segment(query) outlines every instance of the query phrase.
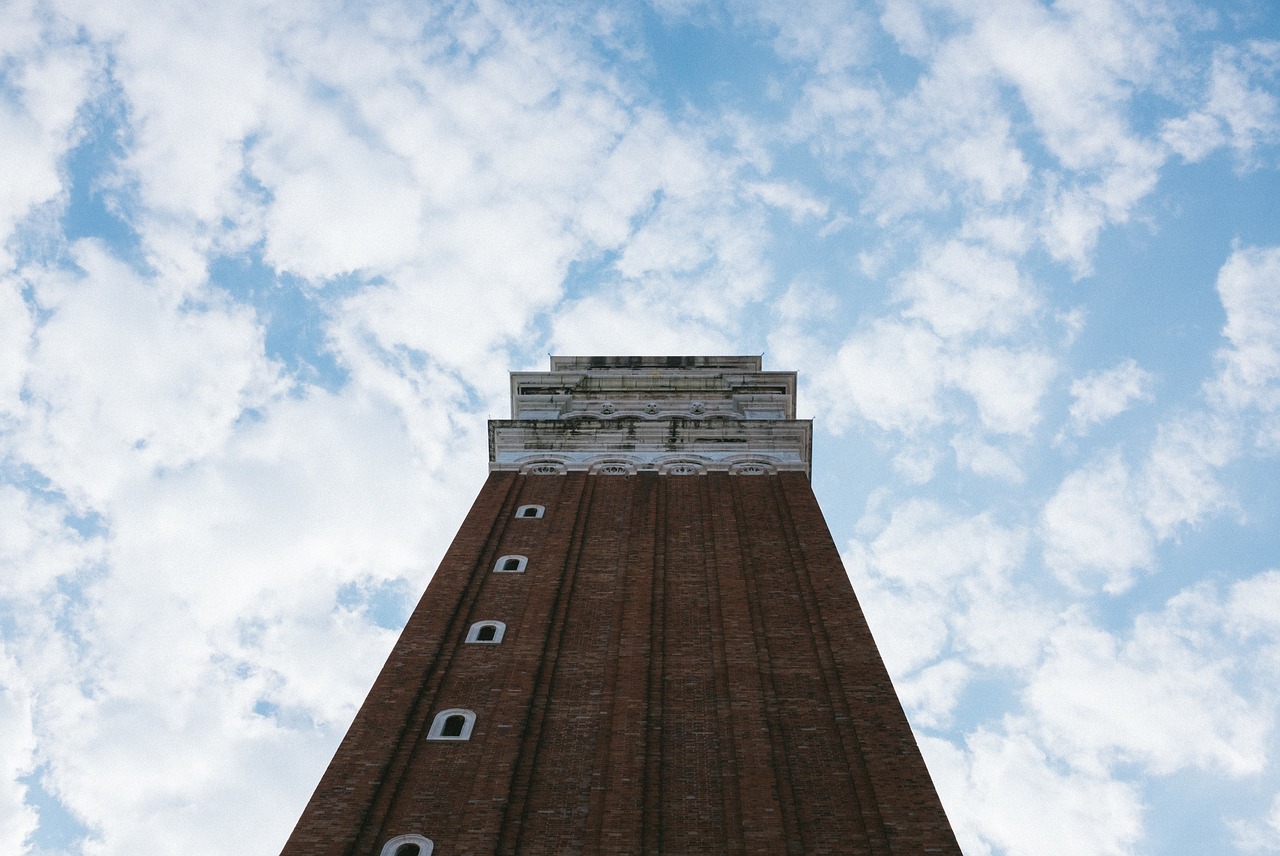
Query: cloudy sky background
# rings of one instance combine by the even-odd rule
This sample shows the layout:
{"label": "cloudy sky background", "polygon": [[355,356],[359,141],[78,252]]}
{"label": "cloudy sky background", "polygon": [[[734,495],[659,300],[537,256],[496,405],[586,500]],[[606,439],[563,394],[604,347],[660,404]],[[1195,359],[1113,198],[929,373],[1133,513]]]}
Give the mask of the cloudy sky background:
{"label": "cloudy sky background", "polygon": [[506,371],[544,367],[551,353],[764,353],[766,367],[800,371],[802,413],[817,422],[815,486],[967,855],[1280,853],[1280,14],[1269,0],[1001,0],[583,3],[273,3],[248,0],[4,0],[0,19],[0,852],[32,854],[276,854],[485,475],[484,420],[507,415]]}

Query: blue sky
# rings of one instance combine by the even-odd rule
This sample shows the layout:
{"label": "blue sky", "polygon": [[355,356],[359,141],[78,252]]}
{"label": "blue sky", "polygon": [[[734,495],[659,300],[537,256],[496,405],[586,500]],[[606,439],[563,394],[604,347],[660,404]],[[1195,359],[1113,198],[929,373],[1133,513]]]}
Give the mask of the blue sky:
{"label": "blue sky", "polygon": [[763,353],[766,367],[800,371],[802,414],[816,421],[814,486],[967,855],[1280,853],[1280,163],[1280,15],[1270,2],[884,0],[877,2],[434,3],[100,2],[13,0],[0,9],[0,851],[31,854],[276,854],[485,475],[485,418],[506,416],[507,370],[545,367],[547,353]]}

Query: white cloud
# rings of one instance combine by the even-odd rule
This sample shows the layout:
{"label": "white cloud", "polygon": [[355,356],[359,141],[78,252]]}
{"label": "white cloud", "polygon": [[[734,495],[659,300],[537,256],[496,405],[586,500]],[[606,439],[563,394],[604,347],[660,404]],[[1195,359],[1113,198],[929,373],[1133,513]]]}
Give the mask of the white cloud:
{"label": "white cloud", "polygon": [[1167,152],[1165,146],[1130,126],[1129,109],[1135,92],[1165,90],[1176,60],[1179,35],[1172,13],[1160,6],[1136,7],[1122,1],[1046,6],[1024,1],[993,6],[897,2],[886,5],[880,21],[900,49],[920,60],[922,71],[901,95],[887,85],[869,86],[860,75],[831,70],[806,85],[805,96],[792,116],[792,132],[867,185],[863,209],[883,227],[954,207],[962,218],[1000,214],[1037,229],[1045,249],[1080,275],[1088,273],[1099,233],[1107,224],[1124,222],[1153,189]]}
{"label": "white cloud", "polygon": [[15,413],[21,408],[20,395],[26,369],[34,321],[21,293],[21,282],[15,277],[0,277],[0,415]]}
{"label": "white cloud", "polygon": [[33,806],[26,802],[27,789],[18,779],[33,772],[36,764],[37,741],[32,727],[32,714],[28,683],[17,663],[6,651],[0,651],[0,848],[9,853],[22,853],[27,839],[37,828],[39,819]]}
{"label": "white cloud", "polygon": [[992,432],[1014,434],[1028,433],[1040,421],[1039,404],[1057,368],[1056,360],[1047,353],[1035,350],[1018,351],[995,347],[982,347],[963,353],[950,368],[956,385],[974,398],[983,427]]}
{"label": "white cloud", "polygon": [[[395,636],[359,597],[390,583],[411,596],[424,584],[464,509],[448,498],[475,492],[484,476],[482,438],[411,433],[412,418],[399,419],[395,402],[353,387],[339,396],[318,391],[275,401],[258,417],[238,424],[221,455],[130,482],[113,493],[103,566],[86,586],[74,616],[74,640],[48,626],[37,610],[13,641],[23,667],[38,676],[39,730],[59,735],[41,746],[49,780],[70,810],[89,820],[95,835],[86,852],[190,852],[234,815],[238,820],[229,847],[264,853],[282,841]],[[420,405],[436,412],[451,408],[445,393]],[[127,759],[149,759],[141,774]],[[473,468],[455,466],[453,458],[477,461]],[[357,595],[346,607],[340,604],[342,592]]]}
{"label": "white cloud", "polygon": [[957,422],[967,418],[954,393],[961,393],[973,402],[982,430],[1002,434],[1026,434],[1040,421],[1040,403],[1057,368],[1057,361],[1046,351],[989,346],[953,346],[920,324],[882,318],[849,337],[811,386],[819,411],[829,419],[828,429],[840,433],[859,417],[887,430],[913,434],[945,422]]}
{"label": "white cloud", "polygon": [[925,321],[940,337],[951,338],[982,333],[993,336],[1008,335],[1029,319],[1038,308],[1038,301],[1030,285],[1024,282],[1013,260],[979,245],[950,241],[926,252],[922,265],[903,276],[897,288],[900,299],[909,303],[902,313],[907,317]]}
{"label": "white cloud", "polygon": [[1198,523],[1210,515],[1230,507],[1233,502],[1220,480],[1219,471],[1238,454],[1238,445],[1233,428],[1223,420],[1199,414],[1194,414],[1160,425],[1142,472],[1142,490],[1143,514],[1160,538],[1169,538],[1180,525]]}
{"label": "white cloud", "polygon": [[[1236,582],[1231,586],[1226,606],[1228,626],[1232,633],[1244,638],[1258,637],[1271,649],[1268,653],[1271,658],[1280,651],[1280,636],[1276,635],[1280,628],[1280,570],[1270,570]],[[1280,659],[1275,663],[1280,666]]]}
{"label": "white cloud", "polygon": [[1237,248],[1219,271],[1216,288],[1228,317],[1223,332],[1230,344],[1218,352],[1220,374],[1208,387],[1214,400],[1231,409],[1257,408],[1266,411],[1280,410],[1280,248]]}
{"label": "white cloud", "polygon": [[923,712],[931,721],[943,721],[950,711],[942,702],[955,702],[965,670],[949,667],[931,675],[912,674],[944,653],[948,646],[957,654],[983,666],[1022,666],[1034,659],[1046,629],[1047,616],[1013,580],[1026,555],[1027,537],[1025,531],[1000,525],[989,513],[962,518],[935,503],[917,500],[894,507],[886,521],[870,513],[859,526],[869,535],[865,542],[853,542],[844,560],[873,628],[898,628],[896,632],[876,636],[889,670],[911,698],[926,706]]}
{"label": "white cloud", "polygon": [[[555,351],[567,353],[719,353],[732,350],[735,339],[728,331],[720,332],[700,318],[689,318],[685,313],[690,307],[663,298],[666,294],[689,296],[679,281],[648,284],[648,288],[620,285],[615,293],[594,294],[568,304],[556,314],[553,320],[549,341]],[[707,283],[696,290],[711,298]]]}
{"label": "white cloud", "polygon": [[[50,248],[5,245],[27,261],[0,290],[0,437],[19,477],[50,484],[0,487],[0,556],[17,629],[7,633],[0,710],[9,767],[0,788],[2,847],[33,823],[16,776],[40,761],[49,788],[94,830],[88,853],[195,851],[215,837],[237,852],[267,852],[282,840],[391,640],[378,601],[397,603],[423,583],[485,467],[476,414],[505,409],[505,369],[544,351],[738,352],[765,329],[773,364],[804,371],[806,402],[836,432],[863,422],[885,433],[867,454],[896,472],[900,494],[881,519],[870,509],[847,559],[872,622],[887,660],[917,726],[944,729],[979,716],[964,748],[923,741],[968,853],[1110,853],[1140,850],[1142,784],[1118,781],[1124,767],[1254,771],[1272,699],[1259,676],[1280,677],[1274,572],[1145,618],[1131,634],[1095,627],[1065,601],[1125,589],[1154,562],[1155,546],[1237,503],[1231,468],[1253,430],[1260,449],[1280,448],[1275,248],[1236,250],[1218,278],[1228,321],[1207,411],[1158,414],[1150,449],[1105,455],[1064,478],[1036,446],[1044,400],[1083,313],[1063,307],[1053,258],[1082,274],[1107,226],[1135,216],[1170,151],[1193,159],[1228,144],[1251,166],[1275,137],[1274,47],[1264,42],[1217,51],[1190,116],[1162,126],[1159,111],[1210,60],[1160,4],[886,2],[880,24],[842,3],[665,5],[668,14],[725,16],[690,21],[750,51],[734,97],[761,81],[769,104],[701,112],[693,101],[664,113],[645,35],[627,13],[479,5],[310,7],[20,1],[0,7],[0,49],[6,56],[0,149],[28,167],[0,192],[0,234],[46,231]],[[272,338],[270,299],[255,310],[206,283],[211,258],[248,254],[265,269],[302,275],[322,340],[346,378],[333,393],[287,382],[264,352]],[[62,156],[81,132],[74,117],[93,98],[120,123],[102,132],[125,153],[85,175],[140,235],[141,254],[75,244],[76,269],[61,269]],[[1150,396],[1151,376],[1129,361],[1075,381],[1070,419],[1078,434]],[[1055,588],[1027,547],[1038,530],[1046,566],[1073,590]],[[1152,705],[1163,732],[1146,735],[1137,724],[1139,704]],[[1248,555],[1222,551],[1221,574],[1237,573]],[[673,84],[676,97],[701,85],[692,75]]]}
{"label": "white cloud", "polygon": [[1117,763],[1136,761],[1163,775],[1190,766],[1215,768],[1236,775],[1261,772],[1272,716],[1268,701],[1261,704],[1242,697],[1234,685],[1236,663],[1219,646],[1201,639],[1206,633],[1214,634],[1215,628],[1203,626],[1196,615],[1181,615],[1176,602],[1167,613],[1138,618],[1131,637],[1122,641],[1096,627],[1066,624],[1051,635],[1048,657],[1028,685],[1025,698],[1048,745],[1078,766],[1092,765],[1100,772]]}
{"label": "white cloud", "polygon": [[1272,853],[1280,851],[1280,793],[1271,802],[1270,810],[1266,817],[1260,821],[1236,821],[1231,824],[1235,834],[1235,846],[1244,851],[1251,852]]}
{"label": "white cloud", "polygon": [[50,316],[37,328],[26,381],[31,399],[21,440],[22,456],[77,502],[103,503],[121,483],[158,467],[177,468],[210,453],[222,443],[245,407],[262,403],[277,392],[275,370],[263,357],[262,333],[250,312],[210,294],[205,307],[186,309],[183,296],[159,281],[145,279],[112,258],[101,246],[86,240],[74,250],[80,271],[29,271],[36,302]]}
{"label": "white cloud", "polygon": [[[321,113],[309,118],[302,126],[282,133],[268,132],[250,154],[249,163],[257,178],[270,190],[271,200],[263,221],[266,240],[264,259],[276,268],[319,280],[358,270],[384,271],[417,256],[424,239],[420,190],[414,186],[409,166],[396,156],[372,148],[348,129],[336,127],[335,117]],[[287,162],[306,151],[305,163]]]}
{"label": "white cloud", "polygon": [[955,454],[957,467],[985,477],[997,478],[1010,483],[1021,483],[1024,479],[1024,474],[1015,457],[1007,451],[973,436],[958,435],[951,440],[951,446]]}
{"label": "white cloud", "polygon": [[1083,433],[1091,426],[1115,417],[1130,407],[1135,401],[1148,401],[1152,399],[1151,387],[1154,379],[1151,373],[1139,367],[1135,360],[1130,358],[1108,369],[1092,372],[1071,382],[1070,390],[1073,400],[1069,412],[1073,430],[1077,433]]}
{"label": "white cloud", "polygon": [[751,16],[774,30],[774,47],[780,56],[812,62],[820,72],[831,72],[862,63],[868,58],[870,36],[873,30],[873,20],[860,9],[850,9],[847,4],[830,0],[800,0],[794,6],[782,7],[766,1],[746,4]]}
{"label": "white cloud", "polygon": [[1071,769],[1043,750],[1025,730],[1025,724],[1015,720],[1005,720],[1004,733],[983,729],[967,736],[964,749],[927,737],[920,741],[965,853],[976,856],[999,853],[1005,856],[1054,856],[1067,852],[1077,856],[1128,856],[1142,838],[1142,801],[1134,786],[1093,773]]}
{"label": "white cloud", "polygon": [[0,10],[0,54],[5,60],[5,76],[0,82],[0,162],[10,166],[0,184],[0,272],[7,272],[15,261],[10,241],[19,222],[36,206],[66,193],[59,171],[59,161],[81,135],[76,112],[92,92],[95,61],[90,49],[75,43],[74,33],[55,18],[37,16],[27,4],[13,3]]}
{"label": "white cloud", "polygon": [[802,186],[779,182],[748,183],[743,190],[755,196],[768,205],[785,211],[793,220],[800,221],[805,219],[825,217],[828,211],[828,204],[817,198]]}
{"label": "white cloud", "polygon": [[1117,454],[1112,454],[1089,466],[1071,473],[1064,478],[1056,493],[1045,505],[1042,518],[1045,563],[1059,580],[1077,590],[1086,591],[1099,577],[1103,589],[1113,594],[1131,587],[1139,571],[1150,568],[1154,561],[1154,540],[1142,517],[1140,497],[1134,488],[1130,471]]}
{"label": "white cloud", "polygon": [[832,364],[813,385],[830,412],[833,430],[842,430],[856,414],[885,429],[907,430],[940,421],[944,414],[936,397],[943,383],[943,363],[940,355],[942,343],[937,336],[922,327],[883,320],[856,334],[841,346]]}
{"label": "white cloud", "polygon": [[68,524],[67,518],[74,511],[64,505],[8,484],[0,484],[0,568],[5,568],[4,593],[7,597],[24,598],[43,591],[60,578],[68,580],[101,558],[101,541],[95,537],[83,537]]}
{"label": "white cloud", "polygon": [[947,725],[958,702],[959,696],[971,679],[970,668],[960,660],[945,660],[920,670],[908,681],[899,681],[896,686],[901,703],[910,713],[911,719],[916,727],[936,729]]}
{"label": "white cloud", "polygon": [[1200,161],[1220,146],[1229,145],[1245,167],[1254,165],[1256,149],[1280,137],[1280,103],[1275,94],[1275,82],[1280,66],[1280,41],[1254,40],[1242,46],[1224,45],[1216,47],[1201,106],[1186,116],[1166,121],[1162,129],[1162,139],[1176,153],[1188,161]]}

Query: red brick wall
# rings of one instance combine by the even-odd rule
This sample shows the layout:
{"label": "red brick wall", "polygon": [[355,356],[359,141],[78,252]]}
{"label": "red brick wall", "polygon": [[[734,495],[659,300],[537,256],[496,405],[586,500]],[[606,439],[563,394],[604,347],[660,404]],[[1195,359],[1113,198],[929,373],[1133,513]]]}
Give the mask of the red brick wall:
{"label": "red brick wall", "polygon": [[[960,853],[806,478],[802,474],[674,476],[525,476],[499,472],[491,475],[300,820],[284,853],[374,855],[388,838],[413,831],[433,839],[438,856],[465,854],[779,853],[880,854]],[[476,711],[475,731],[466,743],[425,740],[434,712],[453,707]],[[462,644],[472,621],[504,620],[507,634],[499,645]],[[494,574],[493,563],[507,553],[530,557],[524,574]],[[514,519],[514,509],[529,502],[547,506],[542,519]]]}

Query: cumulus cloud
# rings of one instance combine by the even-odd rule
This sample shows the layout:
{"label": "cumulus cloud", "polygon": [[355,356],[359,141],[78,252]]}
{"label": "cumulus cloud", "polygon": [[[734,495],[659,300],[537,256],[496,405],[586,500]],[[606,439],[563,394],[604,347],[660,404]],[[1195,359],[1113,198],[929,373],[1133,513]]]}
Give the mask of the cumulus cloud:
{"label": "cumulus cloud", "polygon": [[[296,811],[384,658],[410,599],[426,581],[462,510],[445,497],[473,493],[483,477],[481,438],[459,439],[462,459],[478,461],[476,468],[448,467],[448,449],[422,446],[442,434],[412,435],[393,401],[353,389],[340,397],[321,392],[278,400],[235,428],[218,458],[136,477],[113,493],[100,563],[84,585],[82,603],[51,613],[76,627],[72,637],[32,610],[10,647],[25,669],[40,676],[33,690],[40,728],[59,734],[40,754],[66,807],[94,824],[90,852],[121,852],[163,840],[162,853],[196,848],[233,813],[239,819],[232,846],[260,850],[284,839]],[[247,774],[262,797],[250,810],[239,809]],[[81,561],[73,533],[62,532],[65,565]],[[22,602],[52,599],[52,582]],[[359,460],[337,451],[354,444],[366,450]],[[151,758],[142,775],[128,759]],[[177,815],[163,806],[186,805]],[[440,396],[427,406],[448,406]]]}
{"label": "cumulus cloud", "polygon": [[[257,4],[11,3],[0,9],[0,155],[22,166],[0,190],[0,563],[4,568],[5,652],[0,664],[0,848],[19,853],[38,818],[22,779],[38,768],[43,787],[91,830],[84,852],[193,852],[215,837],[236,852],[271,852],[287,831],[415,596],[485,471],[480,415],[505,411],[505,370],[546,351],[739,352],[759,337],[776,367],[802,369],[805,407],[898,480],[871,502],[845,558],[874,627],[885,655],[914,723],[930,732],[923,745],[968,853],[1113,853],[1141,849],[1143,788],[1122,767],[1256,776],[1274,702],[1260,676],[1278,677],[1275,571],[1211,592],[1196,588],[1123,628],[1093,620],[1097,604],[1150,596],[1137,582],[1164,547],[1241,503],[1231,463],[1279,450],[1277,250],[1237,247],[1216,282],[1228,318],[1215,372],[1196,400],[1156,413],[1152,375],[1130,359],[1071,380],[1066,461],[1050,460],[1037,445],[1088,316],[1064,301],[1059,281],[1089,272],[1105,229],[1138,216],[1167,156],[1201,161],[1225,146],[1245,168],[1264,162],[1276,137],[1275,44],[1199,45],[1162,4],[885,2],[875,15],[817,0],[780,12],[773,3],[660,3],[659,13],[742,46],[752,59],[717,86],[714,110],[681,99],[698,75],[661,91],[638,14],[491,3],[307,8]],[[282,357],[272,278],[288,281],[316,325],[314,345],[343,375],[322,390]],[[61,217],[89,189],[112,214],[113,243],[67,236]],[[1089,448],[1091,429],[1128,409],[1151,430],[1132,446]],[[225,260],[244,261],[267,283],[208,282]],[[1274,840],[1274,819],[1252,818],[1237,829],[1241,848]],[[107,149],[87,171],[66,157],[89,134]],[[757,86],[750,113],[718,106]],[[1144,705],[1163,728],[1149,735],[1137,723]],[[1225,575],[1249,560],[1222,556]]]}
{"label": "cumulus cloud", "polygon": [[1072,428],[1077,433],[1083,433],[1093,425],[1103,422],[1122,413],[1136,401],[1151,401],[1154,376],[1130,358],[1108,369],[1092,372],[1071,382],[1070,393],[1073,399],[1069,412]]}
{"label": "cumulus cloud", "polygon": [[1116,593],[1131,587],[1139,572],[1151,569],[1154,559],[1154,539],[1143,519],[1139,497],[1132,482],[1130,470],[1117,454],[1112,454],[1068,475],[1044,507],[1042,525],[1046,564],[1060,581],[1074,588],[1084,590],[1099,582],[1105,591]]}
{"label": "cumulus cloud", "polygon": [[1027,687],[1025,698],[1047,743],[1079,765],[1090,765],[1100,772],[1120,762],[1139,762],[1164,775],[1192,765],[1218,768],[1236,776],[1260,771],[1271,723],[1270,700],[1246,699],[1237,692],[1235,671],[1239,664],[1223,650],[1221,629],[1204,625],[1185,603],[1174,603],[1166,614],[1140,617],[1131,636],[1122,642],[1096,627],[1067,624],[1055,630],[1050,639],[1048,656]]}
{"label": "cumulus cloud", "polygon": [[1027,532],[999,524],[990,513],[963,518],[930,501],[915,500],[893,507],[885,520],[878,511],[868,514],[860,524],[868,538],[851,543],[844,559],[873,627],[912,627],[914,632],[889,634],[877,638],[890,671],[909,688],[903,692],[923,705],[932,721],[942,720],[951,712],[943,702],[953,703],[967,673],[952,666],[930,674],[914,674],[950,649],[980,665],[1022,665],[1034,659],[1048,618],[1015,580],[1027,548]]}
{"label": "cumulus cloud", "polygon": [[[955,3],[895,2],[885,5],[880,21],[896,46],[921,62],[922,72],[906,91],[867,85],[860,76],[836,71],[838,62],[806,86],[805,95],[792,117],[796,135],[819,140],[823,154],[843,162],[870,184],[864,206],[883,225],[954,207],[968,217],[993,213],[996,205],[1038,233],[1042,247],[1082,275],[1090,271],[1092,250],[1104,225],[1126,222],[1137,204],[1151,193],[1166,155],[1164,144],[1132,127],[1127,111],[1135,88],[1163,89],[1177,56],[1178,36],[1174,14],[1160,6],[1137,7],[1121,1],[1048,7],[1023,1],[989,8]],[[1038,146],[1052,156],[1048,164],[1033,151]]]}
{"label": "cumulus cloud", "polygon": [[[1131,779],[1134,765],[1164,775],[1190,769],[1222,772],[1233,777],[1255,776],[1263,769],[1275,726],[1274,633],[1280,619],[1274,596],[1280,573],[1267,571],[1234,583],[1223,592],[1207,584],[1189,587],[1119,631],[1103,630],[1077,609],[1064,613],[1044,638],[1043,655],[1022,663],[1024,709],[994,725],[984,725],[967,734],[963,747],[925,735],[920,741],[933,775],[950,809],[966,853],[1129,853],[1143,834],[1144,804]],[[954,658],[922,671],[918,681],[899,681],[918,727],[936,727],[956,681],[967,675],[970,667]],[[1245,850],[1264,850],[1275,834],[1267,820],[1232,823],[1238,846]],[[1046,817],[1023,817],[1023,809]],[[1043,838],[1046,826],[1057,832]]]}
{"label": "cumulus cloud", "polygon": [[854,417],[864,419],[884,429],[911,433],[948,421],[964,420],[959,401],[972,402],[979,424],[987,431],[1004,434],[1025,433],[1040,420],[1039,404],[1056,369],[1056,362],[1047,352],[999,347],[948,348],[936,334],[916,324],[881,320],[847,339],[814,387],[823,409],[833,420],[833,428],[843,431]]}
{"label": "cumulus cloud", "polygon": [[1235,835],[1235,845],[1245,852],[1259,852],[1263,853],[1274,852],[1280,848],[1280,793],[1272,801],[1268,814],[1261,822],[1235,821],[1232,825]]}
{"label": "cumulus cloud", "polygon": [[36,764],[37,743],[33,729],[29,686],[17,661],[4,651],[0,656],[0,758],[0,843],[9,853],[21,853],[38,825],[39,819],[35,808],[26,801],[28,788],[20,780],[33,772]]}
{"label": "cumulus cloud", "polygon": [[956,386],[970,395],[977,407],[980,423],[989,431],[1007,434],[1027,433],[1038,423],[1040,418],[1039,404],[1057,367],[1056,360],[1048,353],[1033,349],[1016,350],[1002,347],[980,347],[963,354],[951,367]]}
{"label": "cumulus cloud", "polygon": [[1012,259],[980,245],[951,241],[928,252],[920,267],[907,273],[899,286],[899,294],[908,304],[903,315],[924,321],[940,336],[948,338],[979,333],[998,336],[1010,334],[1029,319],[1039,306],[1032,287],[1025,282]]}
{"label": "cumulus cloud", "polygon": [[843,427],[856,414],[884,428],[905,430],[939,421],[944,416],[937,395],[942,385],[941,342],[937,336],[923,327],[883,320],[851,338],[842,345],[830,370],[815,386],[831,411],[836,427]]}
{"label": "cumulus cloud", "polygon": [[1007,719],[1004,732],[982,729],[967,737],[964,749],[931,738],[920,741],[932,774],[952,805],[963,807],[955,829],[965,854],[1007,854],[1011,856],[1038,856],[1066,852],[1088,856],[1122,856],[1133,851],[1143,834],[1141,797],[1133,786],[1095,773],[1065,768],[1025,731],[1025,722]]}
{"label": "cumulus cloud", "polygon": [[75,248],[76,271],[31,269],[25,273],[38,307],[48,316],[36,331],[25,382],[29,400],[19,441],[22,457],[75,499],[100,508],[121,484],[157,468],[177,468],[205,456],[220,446],[245,408],[265,402],[276,392],[275,368],[263,358],[262,333],[250,311],[210,294],[204,308],[187,306],[184,293],[138,275],[93,241],[84,241]]}
{"label": "cumulus cloud", "polygon": [[957,466],[963,470],[968,470],[982,476],[996,478],[1013,483],[1022,482],[1024,474],[1015,457],[1006,450],[970,435],[958,435],[951,440],[951,447],[955,453]]}
{"label": "cumulus cloud", "polygon": [[1238,248],[1220,269],[1217,281],[1217,290],[1227,315],[1223,333],[1229,344],[1218,352],[1220,375],[1209,385],[1209,392],[1216,402],[1234,410],[1249,408],[1270,412],[1280,409],[1280,248]]}
{"label": "cumulus cloud", "polygon": [[1212,514],[1231,507],[1233,502],[1217,473],[1237,456],[1239,450],[1234,429],[1225,420],[1204,414],[1194,414],[1160,425],[1142,472],[1144,515],[1159,537],[1168,538],[1183,524],[1197,524]]}
{"label": "cumulus cloud", "polygon": [[26,4],[16,2],[0,10],[0,55],[5,61],[5,75],[0,88],[0,162],[12,165],[0,187],[0,272],[7,271],[15,261],[10,242],[19,223],[36,206],[63,195],[64,190],[58,161],[79,139],[83,131],[77,120],[78,107],[94,92],[93,74],[98,63],[91,50],[76,40],[74,28],[54,16],[37,18]]}
{"label": "cumulus cloud", "polygon": [[1206,80],[1202,103],[1188,115],[1165,121],[1162,131],[1163,141],[1175,152],[1188,161],[1202,160],[1210,151],[1229,145],[1243,166],[1254,166],[1257,148],[1274,141],[1280,133],[1280,105],[1275,94],[1275,80],[1280,68],[1280,41],[1254,40],[1242,46],[1218,46]]}

